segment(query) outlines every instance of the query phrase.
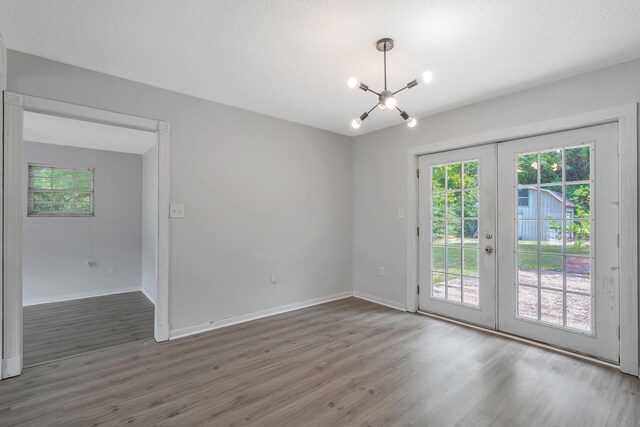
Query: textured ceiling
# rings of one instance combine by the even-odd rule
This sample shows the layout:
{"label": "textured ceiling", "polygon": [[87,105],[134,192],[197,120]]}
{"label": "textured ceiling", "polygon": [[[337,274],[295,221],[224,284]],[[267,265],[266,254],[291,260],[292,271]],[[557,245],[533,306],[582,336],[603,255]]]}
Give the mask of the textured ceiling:
{"label": "textured ceiling", "polygon": [[24,112],[24,140],[28,141],[119,152],[138,154],[143,154],[157,142],[157,133],[89,122],[30,112]]}
{"label": "textured ceiling", "polygon": [[430,86],[419,86],[398,96],[399,106],[418,117],[631,59],[640,57],[640,0],[420,0],[400,1],[378,0],[231,0],[135,0],[0,0],[0,30],[9,48],[336,132],[353,135],[401,123],[398,113],[377,111],[355,132],[348,123],[375,103],[375,96],[347,88],[345,81],[354,74],[374,88],[382,86],[382,57],[373,46],[380,37],[394,37],[397,46],[388,54],[390,87],[399,87],[429,68],[436,75]]}

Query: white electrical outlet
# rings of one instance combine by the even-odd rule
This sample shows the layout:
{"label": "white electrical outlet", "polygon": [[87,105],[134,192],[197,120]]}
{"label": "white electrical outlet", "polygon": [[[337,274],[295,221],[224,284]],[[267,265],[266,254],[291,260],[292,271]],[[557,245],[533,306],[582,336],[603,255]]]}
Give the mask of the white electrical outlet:
{"label": "white electrical outlet", "polygon": [[115,275],[116,273],[116,268],[117,267],[113,266],[109,268],[109,274],[111,275]]}
{"label": "white electrical outlet", "polygon": [[384,277],[385,275],[385,268],[383,267],[379,267],[379,275],[380,277]]}
{"label": "white electrical outlet", "polygon": [[270,283],[272,284],[276,284],[277,282],[277,277],[276,273],[272,273],[270,277]]}
{"label": "white electrical outlet", "polygon": [[184,218],[185,214],[185,209],[183,204],[170,204],[170,213],[169,217],[172,218]]}

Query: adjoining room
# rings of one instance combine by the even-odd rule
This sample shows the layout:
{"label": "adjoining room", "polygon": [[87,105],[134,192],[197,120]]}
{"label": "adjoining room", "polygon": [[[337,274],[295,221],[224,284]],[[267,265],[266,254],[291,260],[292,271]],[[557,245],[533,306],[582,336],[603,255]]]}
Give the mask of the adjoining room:
{"label": "adjoining room", "polygon": [[24,116],[24,140],[23,147],[24,179],[23,266],[24,365],[28,367],[142,339],[154,339],[154,300],[156,291],[157,187],[157,135],[153,133],[50,115],[26,112]]}

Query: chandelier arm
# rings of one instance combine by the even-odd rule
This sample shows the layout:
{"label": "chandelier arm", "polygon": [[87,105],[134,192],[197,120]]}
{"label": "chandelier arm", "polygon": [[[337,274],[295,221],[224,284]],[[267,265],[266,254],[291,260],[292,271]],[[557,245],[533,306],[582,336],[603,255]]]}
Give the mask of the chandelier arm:
{"label": "chandelier arm", "polygon": [[406,87],[403,87],[400,89],[392,93],[394,95],[395,95],[400,92],[404,90],[409,88],[409,86],[404,86]]}
{"label": "chandelier arm", "polygon": [[376,109],[380,103],[379,102],[367,112],[367,115],[369,115],[372,111]]}
{"label": "chandelier arm", "polygon": [[378,96],[380,96],[380,93],[373,90],[369,88],[367,88],[368,91],[373,93],[377,95]]}

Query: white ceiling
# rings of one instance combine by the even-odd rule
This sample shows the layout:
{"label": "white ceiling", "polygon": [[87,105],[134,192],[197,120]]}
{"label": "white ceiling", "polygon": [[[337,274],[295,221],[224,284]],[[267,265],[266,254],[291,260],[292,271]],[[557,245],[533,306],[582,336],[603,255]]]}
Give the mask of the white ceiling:
{"label": "white ceiling", "polygon": [[45,143],[102,150],[139,154],[143,154],[157,142],[157,137],[156,133],[66,118],[30,112],[24,112],[24,132],[23,137],[25,141]]}
{"label": "white ceiling", "polygon": [[111,0],[1,0],[0,5],[0,30],[9,48],[297,122],[350,135],[371,131],[402,122],[397,113],[376,111],[357,132],[348,127],[351,120],[375,104],[375,96],[347,88],[345,79],[354,74],[375,89],[382,87],[382,56],[373,48],[377,38],[394,37],[397,47],[388,54],[390,87],[399,87],[429,68],[436,74],[432,84],[398,94],[399,106],[418,117],[639,57],[640,53],[640,1],[636,0],[361,0],[217,0],[139,0],[133,1]]}

